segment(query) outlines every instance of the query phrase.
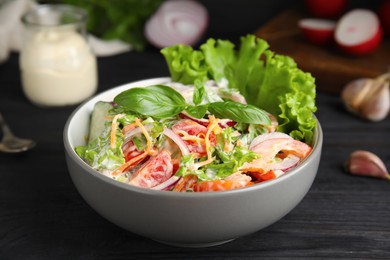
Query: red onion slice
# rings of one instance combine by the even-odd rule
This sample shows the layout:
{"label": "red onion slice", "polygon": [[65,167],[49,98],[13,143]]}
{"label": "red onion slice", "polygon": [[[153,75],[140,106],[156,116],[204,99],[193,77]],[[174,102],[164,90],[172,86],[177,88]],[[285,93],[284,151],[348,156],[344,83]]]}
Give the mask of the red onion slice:
{"label": "red onion slice", "polygon": [[289,155],[281,161],[277,163],[270,165],[270,168],[273,170],[281,170],[284,172],[294,167],[299,163],[300,159],[298,156],[293,155]]}
{"label": "red onion slice", "polygon": [[[135,128],[129,131],[125,134],[125,140],[124,144],[125,143],[134,136],[141,133],[142,132],[140,127],[135,127]],[[148,132],[153,128],[153,124],[145,124],[144,126],[145,128]]]}
{"label": "red onion slice", "polygon": [[169,179],[164,182],[153,187],[150,189],[157,190],[167,190],[175,184],[177,183],[180,178],[179,176],[174,175],[169,178]]}
{"label": "red onion slice", "polygon": [[252,150],[259,144],[264,141],[271,139],[278,138],[285,138],[292,139],[292,137],[287,134],[286,134],[282,132],[270,132],[272,133],[268,133],[262,134],[253,139],[250,145],[249,144],[249,149]]}
{"label": "red onion slice", "polygon": [[190,152],[187,146],[184,141],[180,138],[180,136],[175,133],[170,129],[166,128],[165,127],[163,133],[168,137],[175,143],[176,143],[180,150],[183,156],[184,155],[188,155]]}
{"label": "red onion slice", "polygon": [[270,132],[275,132],[279,124],[277,118],[271,114],[267,112],[268,115],[271,121],[271,125],[265,126],[268,130]]}
{"label": "red onion slice", "polygon": [[[180,150],[183,155],[186,155],[190,153],[187,146],[183,140],[175,133],[170,129],[166,128],[165,127],[163,133],[168,137],[178,146]],[[132,137],[140,133],[141,133],[141,129],[138,127],[136,127],[128,132],[125,137],[125,139],[123,147],[125,147],[128,142],[132,139]],[[145,125],[145,128],[149,131],[152,127],[151,123],[150,125]]]}
{"label": "red onion slice", "polygon": [[[132,157],[137,155],[140,153],[132,141],[133,137],[137,135],[142,133],[141,128],[139,127],[135,127],[135,128],[129,131],[125,134],[124,141],[122,146],[122,150],[126,157],[127,157],[128,153],[132,153],[134,154],[130,156]],[[148,130],[146,131],[150,131],[152,129],[153,125],[151,124],[146,124],[145,127]]]}
{"label": "red onion slice", "polygon": [[177,44],[193,45],[200,39],[207,27],[208,21],[208,13],[206,8],[196,1],[192,0],[183,1],[181,0],[166,0],[160,7],[155,14],[153,14],[145,24],[145,37],[151,44],[158,48],[162,48]]}
{"label": "red onion slice", "polygon": [[134,136],[141,133],[141,129],[139,127],[135,127],[135,128],[126,133],[125,138],[124,144],[125,142],[126,144],[128,140],[129,141]]}

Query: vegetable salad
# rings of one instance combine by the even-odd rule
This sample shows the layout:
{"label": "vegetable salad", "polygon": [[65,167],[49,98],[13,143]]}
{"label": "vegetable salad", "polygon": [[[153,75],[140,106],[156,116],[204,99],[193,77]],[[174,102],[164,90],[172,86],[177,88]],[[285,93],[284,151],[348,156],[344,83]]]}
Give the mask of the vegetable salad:
{"label": "vegetable salad", "polygon": [[[278,125],[274,117],[267,112],[251,105],[231,100],[244,98],[233,92],[227,98],[227,93],[207,84],[203,85],[174,87],[166,85],[155,85],[142,88],[131,88],[117,95],[113,102],[98,102],[95,106],[92,117],[89,145],[76,147],[77,153],[91,166],[107,176],[122,182],[141,187],[162,190],[200,192],[226,190],[244,187],[280,176],[303,160],[312,151],[310,146],[284,133],[275,131]],[[187,99],[180,93],[187,93]]]}
{"label": "vegetable salad", "polygon": [[[103,174],[118,181],[144,188],[182,192],[197,192],[229,190],[248,186],[279,177],[298,165],[310,154],[314,128],[316,122],[312,114],[315,110],[313,89],[315,85],[312,77],[298,69],[293,61],[287,57],[279,56],[275,57],[272,52],[266,50],[268,45],[263,41],[250,35],[242,38],[241,49],[235,52],[230,42],[209,40],[198,52],[187,46],[181,45],[169,47],[162,50],[171,72],[172,81],[158,85],[130,88],[117,95],[111,103],[101,101],[96,104],[91,116],[91,124],[87,145],[75,147],[75,151],[84,161]],[[265,61],[260,55],[265,51]]]}

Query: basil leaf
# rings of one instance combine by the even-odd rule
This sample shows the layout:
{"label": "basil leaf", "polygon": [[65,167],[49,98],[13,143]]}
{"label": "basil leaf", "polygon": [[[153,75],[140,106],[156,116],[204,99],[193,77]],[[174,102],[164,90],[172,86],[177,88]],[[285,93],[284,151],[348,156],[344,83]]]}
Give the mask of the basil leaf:
{"label": "basil leaf", "polygon": [[228,118],[233,120],[239,123],[257,124],[266,125],[270,125],[271,123],[270,119],[267,113],[263,110],[259,108],[252,105],[239,103],[232,101],[227,101],[223,102],[218,102],[210,103],[208,109],[210,113],[220,118]]}
{"label": "basil leaf", "polygon": [[206,91],[203,83],[201,80],[197,79],[196,81],[195,79],[194,85],[193,102],[196,105],[200,105],[203,100],[206,93]]}
{"label": "basil leaf", "polygon": [[178,114],[182,111],[188,106],[185,101],[185,100],[181,94],[175,90],[167,86],[159,85],[155,85],[142,88],[132,88],[122,92],[114,98],[114,102],[128,110],[137,113],[147,116],[158,118],[162,118],[174,116]]}
{"label": "basil leaf", "polygon": [[189,105],[186,109],[186,112],[191,116],[199,119],[204,117],[208,110],[208,104],[204,104],[206,105],[190,106]]}

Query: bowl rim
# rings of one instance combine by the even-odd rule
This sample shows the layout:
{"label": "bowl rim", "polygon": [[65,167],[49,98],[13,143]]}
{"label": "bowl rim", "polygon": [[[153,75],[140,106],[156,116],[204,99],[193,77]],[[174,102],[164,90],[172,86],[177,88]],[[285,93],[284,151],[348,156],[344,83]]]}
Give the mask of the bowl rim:
{"label": "bowl rim", "polygon": [[[313,160],[315,153],[320,153],[322,149],[323,137],[323,133],[321,125],[317,117],[313,114],[317,124],[315,129],[312,150],[308,156],[297,166],[280,177],[245,187],[231,190],[218,191],[202,192],[173,192],[161,190],[156,190],[138,187],[117,181],[106,176],[94,169],[81,159],[76,153],[70,142],[69,135],[70,126],[76,114],[80,112],[86,105],[96,99],[96,101],[103,100],[98,98],[107,94],[129,86],[129,88],[136,87],[135,84],[142,84],[149,81],[156,81],[161,83],[171,81],[171,78],[167,77],[158,77],[156,78],[150,78],[131,82],[116,86],[101,92],[87,99],[75,108],[66,121],[63,132],[63,140],[65,151],[74,162],[93,177],[112,185],[118,188],[151,196],[159,196],[181,198],[199,198],[223,196],[230,194],[253,192],[257,190],[262,189],[275,185],[288,179],[299,173],[300,169],[303,168]],[[68,166],[68,172],[70,172]]]}

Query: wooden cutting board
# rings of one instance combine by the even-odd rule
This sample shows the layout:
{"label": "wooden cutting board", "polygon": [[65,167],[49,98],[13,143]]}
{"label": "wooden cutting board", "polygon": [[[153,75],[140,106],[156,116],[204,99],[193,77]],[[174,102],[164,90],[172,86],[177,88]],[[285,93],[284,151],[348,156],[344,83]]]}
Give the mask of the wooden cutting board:
{"label": "wooden cutting board", "polygon": [[297,24],[300,19],[304,18],[304,14],[297,10],[287,10],[276,17],[255,32],[257,36],[266,40],[270,45],[270,49],[276,53],[291,56],[297,63],[299,68],[312,74],[316,79],[317,90],[333,94],[339,94],[344,85],[354,79],[365,77],[375,77],[386,72],[390,69],[390,37],[385,38],[382,44],[374,53],[363,56],[357,57],[346,55],[336,48],[334,44],[327,46],[317,46],[306,41],[298,28]]}

